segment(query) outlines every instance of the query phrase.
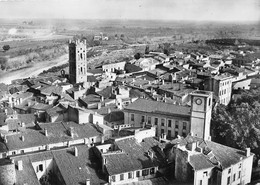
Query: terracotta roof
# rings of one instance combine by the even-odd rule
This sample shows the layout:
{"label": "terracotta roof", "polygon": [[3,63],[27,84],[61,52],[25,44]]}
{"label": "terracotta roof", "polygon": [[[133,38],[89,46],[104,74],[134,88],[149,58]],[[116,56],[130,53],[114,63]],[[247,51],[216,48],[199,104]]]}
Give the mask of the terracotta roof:
{"label": "terracotta roof", "polygon": [[113,122],[117,121],[124,120],[124,112],[122,111],[114,111],[116,112],[112,112],[105,116],[104,119],[105,121],[109,122]]}
{"label": "terracotta roof", "polygon": [[63,94],[62,93],[62,87],[58,86],[48,86],[46,87],[41,89],[41,94],[48,95],[54,94],[59,95]]}
{"label": "terracotta roof", "polygon": [[190,116],[190,107],[182,106],[171,104],[160,102],[150,100],[142,99],[138,99],[126,107],[125,110],[129,110],[147,112],[153,113],[168,114],[175,115]]}

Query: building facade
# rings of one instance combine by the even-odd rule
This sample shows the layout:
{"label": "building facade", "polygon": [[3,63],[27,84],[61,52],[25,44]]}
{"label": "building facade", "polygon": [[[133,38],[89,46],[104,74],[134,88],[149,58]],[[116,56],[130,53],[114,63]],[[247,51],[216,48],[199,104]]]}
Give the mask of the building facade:
{"label": "building facade", "polygon": [[154,100],[139,99],[134,102],[128,106],[124,110],[124,124],[128,124],[133,125],[137,127],[150,126],[156,126],[156,133],[158,137],[165,133],[168,138],[173,138],[179,136],[185,136],[190,133],[196,135],[201,138],[210,139],[210,126],[212,103],[212,93],[205,91],[194,91],[194,93],[191,93],[191,98],[194,103],[191,104],[191,108],[187,106],[182,106],[168,103],[153,101]]}

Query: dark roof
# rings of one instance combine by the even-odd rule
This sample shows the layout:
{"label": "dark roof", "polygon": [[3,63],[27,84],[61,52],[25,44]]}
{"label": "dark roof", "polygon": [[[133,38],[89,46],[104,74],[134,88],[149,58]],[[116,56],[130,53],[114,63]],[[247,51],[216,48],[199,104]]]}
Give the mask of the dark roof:
{"label": "dark roof", "polygon": [[181,145],[186,145],[186,148],[190,144],[194,142],[198,142],[198,146],[203,149],[203,153],[198,152],[193,155],[192,160],[190,164],[192,165],[194,169],[198,169],[208,168],[212,165],[208,164],[210,163],[213,165],[222,169],[224,169],[228,168],[232,165],[237,164],[242,159],[246,158],[246,152],[244,151],[229,147],[212,141],[204,140],[200,138],[188,135],[185,139],[180,139],[174,144],[178,143]]}
{"label": "dark roof", "polygon": [[200,154],[192,155],[190,157],[190,162],[189,162],[194,169],[195,170],[199,170],[211,168],[215,167],[208,159],[207,161],[207,157],[206,159],[203,153],[202,155],[200,152]]}
{"label": "dark roof", "polygon": [[175,115],[190,116],[190,107],[171,104],[149,100],[143,99],[138,99],[132,103],[125,108],[125,110],[129,110],[147,112],[152,113],[171,114]]}
{"label": "dark roof", "polygon": [[102,96],[106,99],[111,97],[113,88],[112,86],[107,86],[107,87],[100,91],[96,92],[98,95]]}
{"label": "dark roof", "polygon": [[[49,144],[61,142],[71,141],[76,139],[93,137],[95,136],[99,136],[100,132],[91,124],[85,124],[83,125],[72,122],[67,122],[65,123],[61,122],[58,122],[54,123],[44,123],[39,125],[42,130],[27,129],[22,132],[19,133],[14,135],[8,135],[7,137],[7,141],[6,145],[9,150],[13,150],[27,148]],[[68,135],[68,131],[69,127],[73,127],[75,135],[72,139],[72,137]],[[48,137],[43,134],[43,131],[46,127],[48,133]],[[24,141],[21,140],[21,136],[24,136]]]}
{"label": "dark roof", "polygon": [[49,116],[53,116],[63,114],[66,109],[61,105],[59,103],[58,105],[46,110],[46,112]]}
{"label": "dark roof", "polygon": [[89,159],[89,148],[85,145],[80,145],[82,146],[77,146],[78,154],[77,158],[74,154],[74,147],[66,149],[54,151],[52,152],[56,163],[58,168],[65,183],[65,184],[70,185],[74,185],[85,184],[87,179],[90,179],[90,184],[96,185],[100,185],[100,184],[105,181],[100,180],[96,173],[95,169],[91,166],[90,165],[91,163]]}
{"label": "dark roof", "polygon": [[105,116],[104,119],[104,120],[108,122],[112,122],[124,120],[124,112],[122,111],[114,111],[116,112],[112,112]]}
{"label": "dark roof", "polygon": [[97,82],[98,81],[95,76],[91,75],[92,76],[87,76],[87,82]]}
{"label": "dark roof", "polygon": [[58,86],[51,85],[53,86],[48,86],[44,88],[41,89],[41,94],[48,95],[54,94],[59,95],[63,94],[62,93],[62,87]]}
{"label": "dark roof", "polygon": [[[103,155],[103,158],[107,159],[107,162],[106,167],[109,175],[119,174],[121,173],[142,169],[164,165],[165,165],[165,157],[163,152],[162,151],[162,145],[156,139],[152,138],[147,138],[142,141],[139,144],[135,138],[124,138],[126,139],[121,139],[117,141],[115,141],[115,143],[121,151],[117,152],[109,153]],[[153,152],[155,157],[151,158],[147,155],[148,151]]]}
{"label": "dark roof", "polygon": [[13,130],[18,129],[22,127],[20,123],[24,123],[25,125],[25,127],[31,127],[35,126],[35,115],[33,114],[17,114],[17,119],[7,119],[6,122],[8,125],[9,130]]}
{"label": "dark roof", "polygon": [[94,168],[90,166],[91,163],[89,159],[89,148],[85,145],[78,146],[77,147],[78,152],[78,156],[74,156],[74,147],[71,147],[63,149],[48,151],[43,151],[39,153],[36,153],[14,157],[11,158],[17,163],[16,161],[22,160],[23,164],[23,170],[16,170],[16,179],[18,184],[40,184],[38,180],[35,172],[33,168],[32,163],[40,161],[53,160],[55,161],[55,165],[58,169],[60,173],[61,177],[65,184],[74,185],[85,184],[87,179],[90,179],[90,184],[97,185],[106,183],[98,177]]}
{"label": "dark roof", "polygon": [[0,126],[6,125],[6,121],[5,123],[7,117],[5,113],[0,113]]}
{"label": "dark roof", "polygon": [[140,67],[133,64],[127,63],[126,62],[125,69],[126,73],[130,73],[137,72],[142,70],[142,68],[140,68]]}

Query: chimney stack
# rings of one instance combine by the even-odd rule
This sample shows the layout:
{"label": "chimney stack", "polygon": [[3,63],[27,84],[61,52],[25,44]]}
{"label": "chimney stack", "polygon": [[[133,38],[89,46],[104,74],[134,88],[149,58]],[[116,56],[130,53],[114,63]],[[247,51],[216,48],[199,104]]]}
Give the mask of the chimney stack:
{"label": "chimney stack", "polygon": [[25,140],[24,136],[21,136],[21,140],[24,141]]}
{"label": "chimney stack", "polygon": [[99,110],[101,107],[101,103],[98,103],[97,105]]}
{"label": "chimney stack", "polygon": [[18,163],[18,169],[19,171],[23,170],[23,164],[22,160],[19,160]]}
{"label": "chimney stack", "polygon": [[44,134],[47,138],[48,134],[47,129],[45,127],[44,129]]}
{"label": "chimney stack", "polygon": [[78,155],[78,151],[77,147],[74,147],[74,154],[76,158]]}
{"label": "chimney stack", "polygon": [[90,185],[90,179],[86,179],[86,185]]}
{"label": "chimney stack", "polygon": [[191,143],[191,151],[195,151],[196,147],[197,147],[197,143],[196,142],[192,142],[194,143]]}
{"label": "chimney stack", "polygon": [[246,157],[249,157],[251,154],[251,149],[250,148],[246,148]]}

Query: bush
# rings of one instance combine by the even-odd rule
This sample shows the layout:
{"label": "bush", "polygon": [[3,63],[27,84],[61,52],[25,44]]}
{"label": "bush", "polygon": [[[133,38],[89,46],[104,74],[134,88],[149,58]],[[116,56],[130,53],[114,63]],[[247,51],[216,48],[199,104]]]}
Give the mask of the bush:
{"label": "bush", "polygon": [[4,45],[3,48],[4,51],[8,51],[10,48],[10,46],[8,45]]}
{"label": "bush", "polygon": [[0,57],[0,68],[3,70],[5,70],[7,66],[7,59],[4,57]]}

